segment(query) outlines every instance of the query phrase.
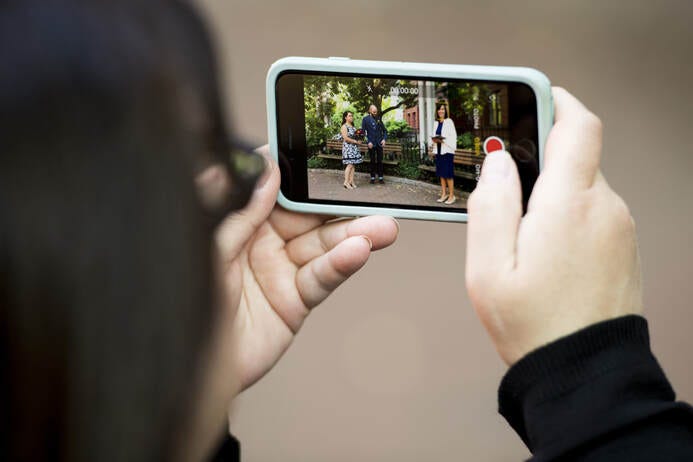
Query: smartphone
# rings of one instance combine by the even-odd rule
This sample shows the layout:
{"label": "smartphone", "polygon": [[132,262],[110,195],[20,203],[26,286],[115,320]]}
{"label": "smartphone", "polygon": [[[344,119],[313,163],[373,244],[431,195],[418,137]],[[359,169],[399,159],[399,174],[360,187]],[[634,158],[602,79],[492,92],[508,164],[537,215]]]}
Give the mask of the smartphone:
{"label": "smartphone", "polygon": [[508,150],[518,167],[525,206],[543,163],[545,141],[553,122],[553,106],[549,79],[538,70],[528,68],[354,60],[342,57],[322,58],[288,57],[276,61],[269,69],[266,81],[269,147],[280,167],[282,181],[277,203],[292,211],[342,216],[387,215],[399,218],[462,222],[467,220],[467,199],[479,180],[485,155],[498,149]]}

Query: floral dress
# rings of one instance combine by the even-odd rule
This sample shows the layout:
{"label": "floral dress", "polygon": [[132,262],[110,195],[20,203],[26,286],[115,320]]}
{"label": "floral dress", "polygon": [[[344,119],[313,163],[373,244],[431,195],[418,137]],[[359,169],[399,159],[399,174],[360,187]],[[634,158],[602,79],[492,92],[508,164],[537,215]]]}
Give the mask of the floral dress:
{"label": "floral dress", "polygon": [[[343,164],[358,164],[362,163],[363,159],[360,151],[358,145],[349,143],[344,140],[342,150],[342,160]],[[352,139],[355,137],[356,127],[347,125],[347,136]]]}

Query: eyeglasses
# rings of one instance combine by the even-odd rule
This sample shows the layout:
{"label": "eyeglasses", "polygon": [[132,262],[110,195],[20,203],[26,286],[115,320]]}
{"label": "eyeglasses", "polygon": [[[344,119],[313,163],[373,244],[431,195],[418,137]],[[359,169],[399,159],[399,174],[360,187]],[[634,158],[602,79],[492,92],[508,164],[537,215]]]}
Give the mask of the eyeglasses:
{"label": "eyeglasses", "polygon": [[253,150],[249,144],[231,139],[224,135],[209,147],[213,156],[213,164],[218,164],[226,173],[226,186],[217,191],[213,201],[204,205],[205,212],[209,219],[210,225],[215,227],[232,212],[239,210],[246,206],[252,195],[256,185],[266,168],[266,163],[264,158]]}

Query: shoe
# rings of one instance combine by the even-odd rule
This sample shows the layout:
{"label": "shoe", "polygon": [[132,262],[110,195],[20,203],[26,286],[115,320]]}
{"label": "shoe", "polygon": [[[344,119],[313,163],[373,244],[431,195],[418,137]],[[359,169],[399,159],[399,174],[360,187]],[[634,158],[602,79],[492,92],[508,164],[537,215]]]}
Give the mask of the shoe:
{"label": "shoe", "polygon": [[351,188],[353,189],[357,188],[357,185],[354,183],[350,183]]}
{"label": "shoe", "polygon": [[436,202],[441,203],[447,200],[449,196],[446,194],[444,195],[442,195],[438,200],[437,198]]}
{"label": "shoe", "polygon": [[449,199],[444,202],[446,205],[450,205],[455,203],[457,201],[457,197],[455,196],[451,196]]}
{"label": "shoe", "polygon": [[371,178],[370,180],[370,184],[374,184],[375,182],[375,178]]}
{"label": "shoe", "polygon": [[384,180],[381,176],[379,179],[379,183],[382,184],[384,184]]}
{"label": "shoe", "polygon": [[344,188],[347,189],[353,189],[351,185],[345,182],[346,183],[343,183]]}

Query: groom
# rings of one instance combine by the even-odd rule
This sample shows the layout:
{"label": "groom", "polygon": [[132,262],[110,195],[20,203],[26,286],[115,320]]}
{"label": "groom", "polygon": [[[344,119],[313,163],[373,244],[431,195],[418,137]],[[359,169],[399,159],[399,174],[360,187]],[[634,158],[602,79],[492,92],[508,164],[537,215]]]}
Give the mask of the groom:
{"label": "groom", "polygon": [[371,184],[375,183],[376,172],[378,176],[379,183],[384,183],[383,174],[383,150],[387,137],[387,132],[382,122],[381,118],[377,117],[378,111],[377,107],[372,104],[369,108],[369,113],[362,121],[362,129],[368,142],[370,161],[370,173],[371,177],[370,182]]}

